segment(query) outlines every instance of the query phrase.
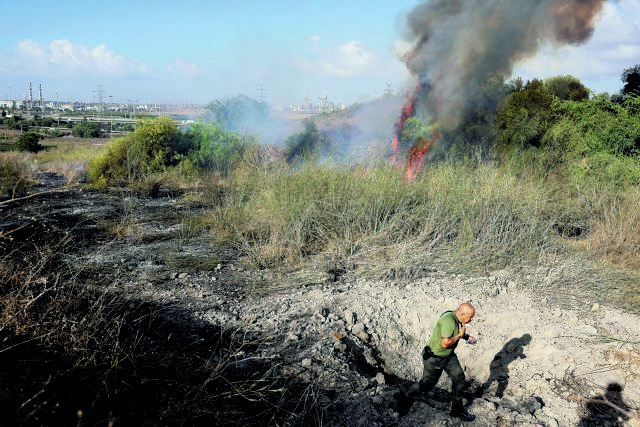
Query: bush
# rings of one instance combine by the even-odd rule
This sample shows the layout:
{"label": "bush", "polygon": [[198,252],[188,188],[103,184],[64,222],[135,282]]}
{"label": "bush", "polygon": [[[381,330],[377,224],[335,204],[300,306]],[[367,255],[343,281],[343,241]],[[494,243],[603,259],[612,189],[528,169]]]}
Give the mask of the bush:
{"label": "bush", "polygon": [[72,131],[72,135],[76,137],[87,138],[97,138],[101,136],[100,128],[99,123],[94,122],[90,122],[85,119],[81,122],[76,123],[73,127]]}
{"label": "bush", "polygon": [[581,101],[589,99],[589,89],[582,84],[576,77],[569,75],[552,77],[545,80],[545,86],[552,94],[562,100]]}
{"label": "bush", "polygon": [[225,131],[245,132],[248,129],[253,129],[268,122],[270,118],[268,105],[264,102],[255,100],[243,95],[214,101],[207,105],[207,113],[206,120],[218,126]]}
{"label": "bush", "polygon": [[502,151],[509,151],[518,147],[523,148],[531,146],[538,147],[552,120],[551,107],[554,98],[541,80],[532,80],[526,84],[523,89],[510,95],[497,113],[495,125],[498,147]]}
{"label": "bush", "polygon": [[141,180],[150,175],[166,171],[168,167],[176,165],[179,160],[178,154],[182,154],[188,151],[184,141],[184,135],[177,129],[174,120],[164,117],[159,119],[143,120],[138,123],[135,131],[108,144],[103,154],[89,164],[88,174],[90,182],[95,186],[102,187],[125,182],[129,184]]}
{"label": "bush", "polygon": [[47,148],[38,143],[45,137],[39,134],[31,132],[27,132],[19,137],[14,145],[14,149],[18,151],[24,152],[25,151],[35,153],[37,153]]}
{"label": "bush", "polygon": [[5,118],[5,125],[6,129],[10,130],[14,130],[19,128],[19,123],[22,119],[19,117],[14,115],[14,116]]}
{"label": "bush", "polygon": [[313,121],[306,119],[304,130],[289,137],[285,142],[285,148],[284,153],[286,158],[289,163],[299,160],[312,158],[317,155],[322,154],[327,152],[329,148],[328,139],[318,129]]}
{"label": "bush", "polygon": [[31,185],[31,181],[28,177],[26,167],[12,159],[4,157],[0,157],[0,197],[7,197],[11,198],[24,196]]}
{"label": "bush", "polygon": [[182,168],[186,170],[193,165],[218,173],[224,176],[228,176],[229,172],[250,152],[252,147],[256,145],[252,137],[244,137],[234,132],[224,131],[220,126],[201,123],[196,123],[187,130],[184,139],[189,142],[185,145],[189,147],[192,152],[188,163]]}

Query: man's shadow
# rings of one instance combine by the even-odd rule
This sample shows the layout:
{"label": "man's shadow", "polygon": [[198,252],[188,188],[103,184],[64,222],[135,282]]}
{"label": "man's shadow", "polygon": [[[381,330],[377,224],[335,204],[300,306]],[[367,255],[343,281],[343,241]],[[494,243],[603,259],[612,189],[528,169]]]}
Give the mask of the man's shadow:
{"label": "man's shadow", "polygon": [[630,418],[627,412],[631,409],[624,401],[622,397],[622,385],[615,383],[610,383],[607,387],[605,394],[594,398],[588,401],[585,406],[587,411],[586,415],[582,417],[578,425],[580,427],[593,427],[606,425],[613,426],[621,426]]}
{"label": "man's shadow", "polygon": [[496,397],[502,398],[509,382],[509,365],[515,360],[520,358],[525,359],[524,347],[530,343],[532,338],[530,334],[526,333],[521,337],[517,338],[513,338],[506,343],[503,347],[494,357],[490,364],[490,375],[486,382],[478,387],[473,394],[474,397],[482,397],[488,390],[495,381],[498,385],[495,394]]}

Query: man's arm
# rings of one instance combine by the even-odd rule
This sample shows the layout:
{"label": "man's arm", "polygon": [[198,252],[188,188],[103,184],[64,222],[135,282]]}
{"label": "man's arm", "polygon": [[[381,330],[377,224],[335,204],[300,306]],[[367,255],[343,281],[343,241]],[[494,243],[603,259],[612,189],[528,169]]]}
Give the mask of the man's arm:
{"label": "man's arm", "polygon": [[459,330],[458,334],[452,337],[441,337],[440,339],[440,343],[443,348],[448,348],[456,344],[459,340],[465,336],[466,325],[462,325]]}

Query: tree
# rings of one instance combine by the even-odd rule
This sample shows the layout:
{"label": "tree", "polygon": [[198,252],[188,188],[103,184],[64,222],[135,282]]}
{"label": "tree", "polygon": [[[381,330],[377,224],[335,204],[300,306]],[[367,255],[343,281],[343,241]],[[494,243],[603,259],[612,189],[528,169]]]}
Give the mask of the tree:
{"label": "tree", "polygon": [[44,138],[42,135],[32,132],[27,132],[19,137],[14,145],[14,149],[18,151],[24,152],[25,151],[29,152],[36,153],[45,149],[45,147],[39,144],[39,141]]}
{"label": "tree", "polygon": [[621,75],[621,79],[624,85],[621,91],[625,98],[632,96],[640,96],[640,64],[635,65],[635,66],[625,69]]}
{"label": "tree", "polygon": [[569,75],[559,76],[551,77],[545,80],[544,83],[547,89],[555,96],[562,100],[581,101],[589,99],[589,89],[580,82],[580,80],[573,76]]}
{"label": "tree", "polygon": [[16,116],[12,116],[12,117],[5,118],[5,128],[11,130],[17,129],[19,126],[19,122],[20,118]]}
{"label": "tree", "polygon": [[312,120],[306,120],[304,130],[289,137],[285,142],[285,148],[284,153],[288,162],[292,162],[296,160],[305,158],[316,154],[326,148],[326,140],[315,124]]}
{"label": "tree", "polygon": [[97,138],[101,136],[100,128],[98,123],[94,122],[90,122],[85,119],[81,122],[76,123],[73,127],[72,131],[72,135],[76,137],[85,138]]}
{"label": "tree", "polygon": [[552,116],[551,107],[554,97],[541,80],[535,79],[526,84],[523,89],[510,95],[497,113],[495,127],[495,131],[499,145],[503,148],[525,147],[532,146],[538,147],[541,143],[541,139],[551,124]]}
{"label": "tree", "polygon": [[207,105],[207,120],[219,126],[223,130],[227,131],[244,132],[248,129],[259,129],[259,127],[270,119],[268,105],[264,102],[258,101],[243,95],[238,96],[214,101]]}

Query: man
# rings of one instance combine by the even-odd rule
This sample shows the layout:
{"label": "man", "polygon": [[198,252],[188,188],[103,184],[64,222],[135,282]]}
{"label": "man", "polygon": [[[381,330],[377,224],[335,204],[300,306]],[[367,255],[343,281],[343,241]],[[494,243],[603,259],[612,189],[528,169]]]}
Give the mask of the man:
{"label": "man", "polygon": [[451,378],[453,399],[450,415],[459,418],[464,421],[471,421],[475,419],[474,415],[468,413],[462,402],[461,393],[465,385],[465,374],[454,351],[461,339],[465,340],[470,344],[475,344],[477,341],[476,337],[470,336],[466,333],[466,326],[473,318],[475,314],[475,308],[469,303],[463,303],[454,311],[447,311],[440,316],[423,351],[423,375],[421,380],[410,387],[409,394],[414,396],[421,392],[428,392],[436,385],[443,371]]}

